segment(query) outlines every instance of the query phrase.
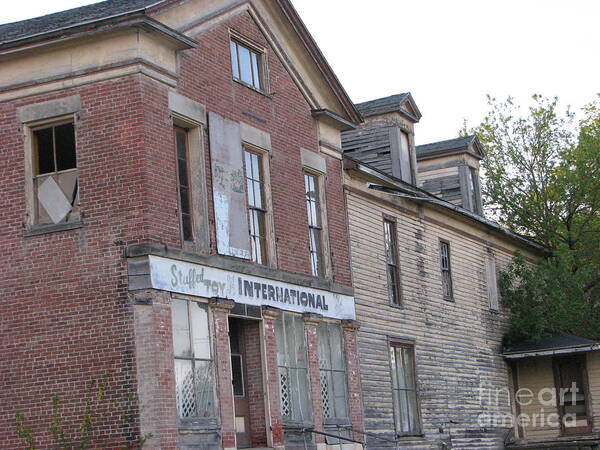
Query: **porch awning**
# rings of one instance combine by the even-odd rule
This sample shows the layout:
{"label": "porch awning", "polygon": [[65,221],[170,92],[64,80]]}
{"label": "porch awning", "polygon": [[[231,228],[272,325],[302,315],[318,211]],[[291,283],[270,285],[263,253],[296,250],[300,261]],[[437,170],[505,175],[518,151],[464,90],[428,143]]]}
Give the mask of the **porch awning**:
{"label": "porch awning", "polygon": [[600,350],[600,342],[565,333],[558,333],[558,334],[545,338],[535,342],[528,342],[516,345],[505,350],[503,354],[507,359],[515,359],[542,356],[579,353]]}

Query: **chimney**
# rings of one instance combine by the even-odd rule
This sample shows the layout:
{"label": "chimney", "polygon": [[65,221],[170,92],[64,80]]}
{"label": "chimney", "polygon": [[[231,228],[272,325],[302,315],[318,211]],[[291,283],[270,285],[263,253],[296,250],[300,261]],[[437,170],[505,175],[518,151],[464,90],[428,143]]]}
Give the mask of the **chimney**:
{"label": "chimney", "polygon": [[365,122],[353,130],[342,132],[342,147],[346,156],[358,160],[407,183],[417,185],[417,163],[414,144],[414,124],[420,120],[421,115],[410,93],[403,93],[362,103],[355,105]]}
{"label": "chimney", "polygon": [[419,187],[447,201],[464,208],[476,214],[483,215],[479,175],[480,161],[484,155],[483,148],[475,135],[416,146],[416,153],[419,183]]}

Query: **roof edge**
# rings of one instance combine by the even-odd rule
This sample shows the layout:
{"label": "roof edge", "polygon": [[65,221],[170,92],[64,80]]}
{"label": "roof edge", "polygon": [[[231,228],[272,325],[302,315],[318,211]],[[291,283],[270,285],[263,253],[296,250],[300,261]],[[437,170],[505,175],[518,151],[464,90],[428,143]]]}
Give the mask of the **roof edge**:
{"label": "roof edge", "polygon": [[563,347],[558,347],[550,349],[534,351],[504,352],[503,355],[506,359],[519,359],[533,357],[549,356],[565,354],[570,354],[594,351],[600,351],[600,343],[586,345]]}

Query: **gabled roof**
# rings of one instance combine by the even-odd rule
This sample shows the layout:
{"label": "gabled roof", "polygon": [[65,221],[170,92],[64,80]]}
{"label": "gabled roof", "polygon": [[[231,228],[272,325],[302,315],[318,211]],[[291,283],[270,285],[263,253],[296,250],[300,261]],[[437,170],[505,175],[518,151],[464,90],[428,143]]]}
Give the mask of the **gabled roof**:
{"label": "gabled roof", "polygon": [[576,353],[585,351],[600,350],[600,342],[577,336],[565,333],[558,333],[534,342],[527,342],[513,346],[505,350],[504,354],[506,358],[511,359],[522,358],[536,356],[541,356]]}
{"label": "gabled roof", "polygon": [[396,112],[406,116],[415,122],[418,122],[422,116],[410,92],[406,92],[357,104],[355,105],[356,107],[363,117],[367,117],[389,113]]}
{"label": "gabled roof", "polygon": [[112,17],[144,11],[147,7],[162,2],[159,0],[109,0],[30,19],[6,24],[0,25],[0,47],[12,42],[46,33]]}
{"label": "gabled roof", "polygon": [[[418,159],[427,159],[433,157],[444,156],[458,153],[467,152],[479,159],[483,158],[484,154],[483,147],[475,135],[471,135],[422,145],[415,146],[416,154]],[[470,152],[470,145],[475,149],[476,153]]]}

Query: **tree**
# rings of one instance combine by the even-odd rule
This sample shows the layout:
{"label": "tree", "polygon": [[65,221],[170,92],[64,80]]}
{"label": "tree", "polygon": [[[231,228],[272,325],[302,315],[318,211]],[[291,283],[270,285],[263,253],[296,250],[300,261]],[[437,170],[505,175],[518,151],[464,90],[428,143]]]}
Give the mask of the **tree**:
{"label": "tree", "polygon": [[560,330],[600,340],[600,109],[598,100],[584,109],[584,117],[575,128],[573,115],[568,111],[560,115],[557,110],[557,98],[549,99],[536,95],[533,106],[523,116],[511,97],[502,103],[488,96],[490,111],[481,124],[470,131],[476,133],[487,150],[482,165],[485,173],[482,189],[486,210],[505,226],[548,248],[551,256],[536,266],[527,265],[520,256],[501,274],[501,287],[504,301],[512,310],[511,329],[507,337],[507,343],[539,338]]}

